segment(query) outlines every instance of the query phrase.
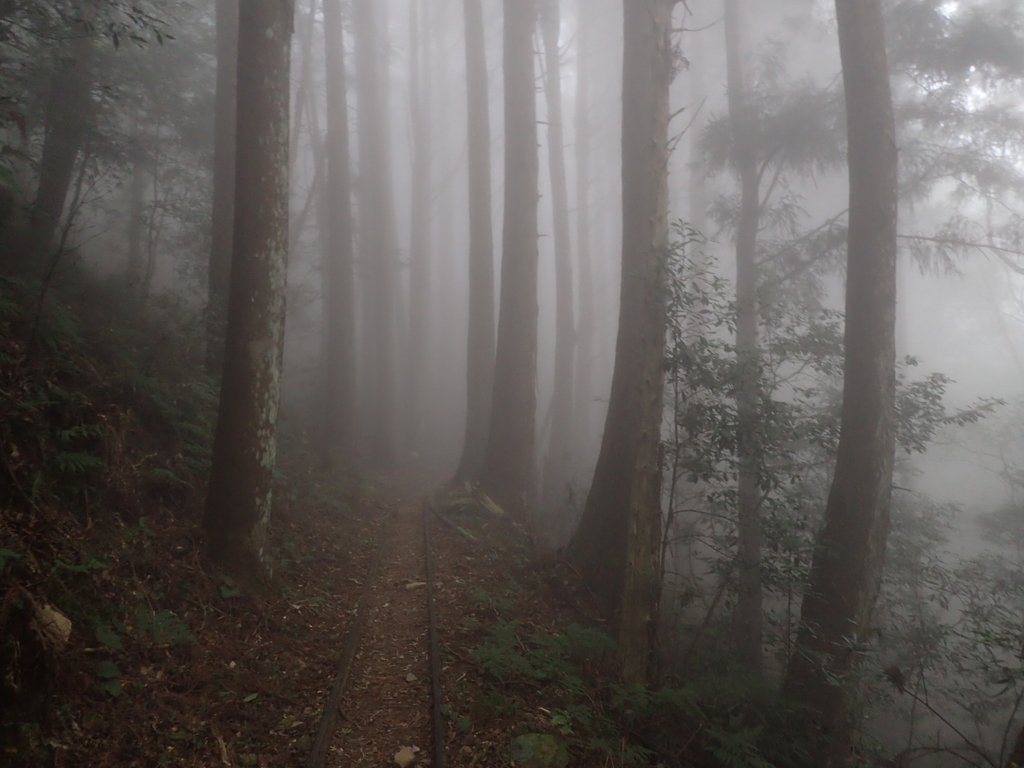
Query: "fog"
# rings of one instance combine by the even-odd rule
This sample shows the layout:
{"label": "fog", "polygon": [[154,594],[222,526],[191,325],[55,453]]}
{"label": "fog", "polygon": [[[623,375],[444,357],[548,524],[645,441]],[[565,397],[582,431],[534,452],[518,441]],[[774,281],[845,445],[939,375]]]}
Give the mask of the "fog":
{"label": "fog", "polygon": [[[529,529],[539,551],[556,561],[572,548],[601,452],[615,366],[623,274],[623,94],[640,85],[623,81],[623,0],[544,0],[533,36],[536,122],[536,280],[533,295],[506,295],[503,279],[528,281],[502,261],[519,217],[510,170],[525,169],[509,122],[507,0],[481,0],[488,142],[474,158],[467,93],[467,0],[296,0],[289,66],[287,284],[278,444],[323,445],[323,454],[372,479],[412,476],[471,492],[479,485]],[[798,639],[800,607],[834,469],[842,397],[849,183],[842,68],[834,3],[815,0],[740,3],[735,67],[730,71],[723,0],[674,3],[667,186],[673,249],[662,276],[669,316],[659,463],[664,543],[660,611],[662,668],[681,677],[720,664],[741,598],[738,480],[744,472],[744,386],[756,404],[752,459],[759,520],[763,678],[779,686]],[[1024,637],[1024,439],[1024,110],[1024,16],[1014,0],[884,0],[899,166],[896,340],[896,461],[888,551],[877,610],[863,644],[852,715],[870,765],[1010,765],[1024,688],[1019,638]],[[178,318],[202,337],[215,308],[214,142],[217,108],[220,53],[214,2],[159,2],[1,3],[0,178],[5,248],[41,209],[46,147],[63,124],[75,144],[44,260],[23,270],[49,290],[75,292],[83,274],[122,285],[145,314]],[[485,421],[494,427],[505,415],[532,436],[515,493],[507,493],[517,459],[473,438],[471,336],[485,314],[494,327],[485,368],[499,378],[482,399]],[[743,368],[740,256],[744,140],[755,179],[753,369]],[[471,246],[471,177],[481,158],[489,164],[492,312],[471,309],[481,248]],[[342,374],[351,378],[351,434],[336,444],[330,434],[328,367],[338,316],[351,343]],[[330,271],[342,236],[351,244],[349,303],[331,316]],[[340,10],[345,86],[339,129],[328,93],[340,85],[325,43]],[[524,331],[536,303],[534,346],[503,355],[503,323]],[[501,387],[521,372],[536,407],[520,412],[520,391]],[[338,131],[347,135],[348,187],[338,185]],[[557,52],[546,51],[541,23],[558,12]],[[551,147],[554,102],[560,104],[562,146]],[[546,78],[553,54],[561,65],[556,94]],[[90,94],[78,107],[62,84]],[[235,210],[235,237],[252,211]],[[267,75],[239,69],[239,85]],[[79,58],[82,38],[90,47],[88,72]],[[339,200],[351,206],[350,228],[344,225]],[[224,327],[197,346],[220,344]],[[568,240],[559,254],[559,215]]]}

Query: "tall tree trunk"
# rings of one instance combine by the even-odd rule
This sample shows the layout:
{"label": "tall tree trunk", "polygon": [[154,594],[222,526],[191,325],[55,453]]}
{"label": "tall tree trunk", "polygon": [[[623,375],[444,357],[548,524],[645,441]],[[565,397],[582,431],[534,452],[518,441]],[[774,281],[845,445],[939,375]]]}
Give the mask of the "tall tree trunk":
{"label": "tall tree trunk", "polygon": [[545,91],[547,110],[547,133],[549,172],[552,199],[555,269],[556,325],[554,378],[550,434],[544,470],[543,500],[546,506],[556,511],[565,501],[570,469],[573,421],[573,382],[575,347],[574,300],[565,151],[559,46],[560,28],[560,0],[544,0],[540,13],[545,65]]}
{"label": "tall tree trunk", "polygon": [[467,86],[467,118],[469,194],[469,315],[467,347],[467,404],[464,443],[456,479],[465,482],[477,482],[483,465],[494,384],[495,344],[493,231],[491,215],[490,116],[484,27],[481,0],[463,0]]}
{"label": "tall tree trunk", "polygon": [[297,3],[296,41],[301,52],[295,94],[291,101],[292,117],[290,127],[289,155],[293,163],[299,158],[299,145],[303,128],[304,117],[310,112],[310,124],[308,130],[311,145],[318,128],[312,124],[313,113],[307,106],[316,98],[311,96],[312,86],[313,41],[316,22],[317,0],[309,0],[308,7],[304,9],[302,3]]}
{"label": "tall tree trunk", "polygon": [[504,48],[505,190],[503,244],[499,321],[493,396],[487,449],[482,476],[484,488],[514,514],[524,515],[535,495],[533,471],[534,467],[538,306],[537,287],[538,235],[537,217],[538,171],[533,36],[536,18],[536,0],[504,0]]}
{"label": "tall tree trunk", "polygon": [[325,203],[327,209],[324,260],[324,300],[325,401],[325,444],[328,459],[333,454],[347,458],[351,458],[355,443],[355,331],[351,181],[346,68],[341,0],[323,0],[327,98],[327,130],[325,150],[327,167]]}
{"label": "tall tree trunk", "polygon": [[71,40],[61,43],[57,49],[58,65],[53,76],[46,114],[46,126],[39,166],[39,180],[35,199],[29,213],[29,228],[24,257],[34,259],[45,256],[53,246],[56,232],[64,211],[76,164],[93,114],[91,92],[96,53],[92,34],[86,27],[95,16],[95,6],[89,2],[82,5],[82,22],[74,27]]}
{"label": "tall tree trunk", "polygon": [[624,4],[622,175],[623,206],[622,267],[619,327],[608,416],[597,466],[580,527],[570,545],[569,555],[610,611],[620,610],[619,636],[624,678],[637,682],[647,678],[656,628],[660,569],[658,560],[662,521],[660,499],[661,472],[659,459],[666,321],[665,263],[668,246],[668,186],[667,182],[669,99],[672,70],[671,20],[673,0],[639,0]]}
{"label": "tall tree trunk", "polygon": [[424,392],[431,379],[428,368],[430,357],[431,230],[430,200],[431,188],[431,153],[430,74],[432,70],[430,34],[432,30],[429,24],[420,24],[419,0],[410,0],[409,86],[412,121],[413,159],[411,201],[411,225],[409,251],[410,267],[409,289],[410,293],[409,332],[410,348],[406,403],[408,414],[407,433],[410,451],[419,454],[424,437]]}
{"label": "tall tree trunk", "polygon": [[[707,170],[699,149],[701,130],[704,123],[699,114],[694,114],[688,129],[687,147],[688,151],[687,186],[688,222],[692,228],[703,235],[708,235],[707,210]],[[704,75],[705,46],[703,33],[706,32],[694,21],[690,21],[690,25],[698,28],[686,36],[686,48],[688,61],[689,97],[690,109],[695,112],[699,110],[703,113],[706,108],[705,100],[707,96]]]}
{"label": "tall tree trunk", "polygon": [[241,4],[239,19],[239,70],[248,74],[238,82],[238,133],[236,150],[235,219],[224,371],[204,524],[212,556],[234,568],[249,569],[265,565],[275,453],[285,315],[289,197],[289,65],[294,3],[281,0],[274,2]]}
{"label": "tall tree trunk", "polygon": [[360,261],[365,265],[367,284],[364,319],[363,363],[367,369],[365,398],[369,435],[369,458],[378,465],[387,466],[396,460],[395,407],[398,306],[398,258],[394,229],[394,214],[389,135],[387,116],[386,59],[384,42],[379,33],[387,30],[380,18],[385,5],[379,0],[353,0],[352,11],[357,77],[359,168]]}
{"label": "tall tree trunk", "polygon": [[236,137],[238,29],[239,0],[216,0],[216,31],[217,71],[216,78],[211,241],[208,280],[207,331],[207,363],[211,370],[220,369],[229,291],[234,216],[235,146]]}
{"label": "tall tree trunk", "polygon": [[848,765],[851,730],[848,714],[851,679],[858,662],[857,646],[866,641],[880,580],[889,525],[891,488],[894,458],[895,272],[897,246],[897,152],[882,10],[880,0],[837,0],[836,5],[847,114],[850,203],[847,266],[844,396],[835,473],[813,559],[810,582],[804,596],[797,645],[788,668],[785,691],[796,700],[806,704],[815,726],[816,765],[831,768]]}
{"label": "tall tree trunk", "polygon": [[[646,305],[631,304],[640,295],[632,295],[629,307],[641,317],[636,360],[623,360],[636,380],[636,415],[639,425],[628,509],[626,568],[619,634],[624,679],[628,682],[648,682],[655,649],[660,591],[660,546],[662,531],[660,437],[663,405],[666,304],[664,265],[668,256],[668,174],[670,106],[670,88],[673,77],[672,12],[676,0],[647,0],[625,6],[623,84],[645,83],[644,87],[625,86],[623,102],[623,283],[631,280],[635,268],[642,272]],[[616,371],[624,348],[618,347]]]}
{"label": "tall tree trunk", "polygon": [[760,213],[760,190],[756,142],[748,95],[747,74],[743,59],[746,54],[741,28],[743,18],[740,0],[725,0],[725,16],[729,117],[733,143],[733,162],[740,181],[741,197],[735,244],[737,285],[736,292],[736,349],[738,372],[736,384],[738,481],[737,487],[738,561],[739,586],[734,620],[737,657],[751,670],[760,671],[762,638],[761,533],[759,490],[758,408],[759,374],[756,247]]}
{"label": "tall tree trunk", "polygon": [[577,469],[590,458],[591,410],[594,346],[594,287],[590,227],[590,200],[591,194],[590,162],[591,138],[589,90],[592,42],[591,22],[588,18],[588,0],[578,0],[577,17],[577,71],[575,103],[576,234],[576,246],[578,281],[578,316],[576,330],[573,405],[573,432],[576,437],[574,448]]}

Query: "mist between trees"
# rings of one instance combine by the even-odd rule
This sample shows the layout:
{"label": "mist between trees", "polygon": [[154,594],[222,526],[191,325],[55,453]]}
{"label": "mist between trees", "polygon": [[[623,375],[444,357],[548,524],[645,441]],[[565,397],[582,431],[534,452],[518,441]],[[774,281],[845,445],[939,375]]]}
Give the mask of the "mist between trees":
{"label": "mist between trees", "polygon": [[[243,572],[273,569],[267,540],[275,462],[297,440],[328,470],[386,477],[417,476],[491,500],[530,531],[538,551],[572,566],[616,639],[620,679],[652,690],[700,680],[735,693],[732,752],[711,765],[1024,766],[1024,357],[1024,11],[1012,0],[220,0],[213,3],[9,0],[0,4],[0,268],[11,292],[25,297],[23,360],[36,353],[45,306],[105,284],[124,312],[182,327],[220,389],[202,526],[211,558]],[[786,724],[771,714],[785,700]]]}

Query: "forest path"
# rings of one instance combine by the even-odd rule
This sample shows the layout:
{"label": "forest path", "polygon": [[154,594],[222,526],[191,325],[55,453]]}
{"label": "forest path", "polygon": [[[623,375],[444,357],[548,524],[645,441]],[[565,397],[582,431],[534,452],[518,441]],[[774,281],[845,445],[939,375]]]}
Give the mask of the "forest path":
{"label": "forest path", "polygon": [[349,676],[349,685],[340,703],[340,717],[325,764],[333,768],[395,765],[395,755],[406,747],[415,754],[417,765],[425,764],[430,750],[430,706],[431,698],[427,643],[428,625],[426,576],[421,499],[416,496],[406,496],[384,504],[389,520],[380,529],[377,546],[381,547],[378,575],[368,585],[365,597],[366,620]]}

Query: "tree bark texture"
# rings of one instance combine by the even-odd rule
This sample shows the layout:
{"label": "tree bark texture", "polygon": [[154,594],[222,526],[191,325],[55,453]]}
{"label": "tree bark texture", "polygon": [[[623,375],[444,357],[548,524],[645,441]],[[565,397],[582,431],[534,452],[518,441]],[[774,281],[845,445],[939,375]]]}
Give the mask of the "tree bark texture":
{"label": "tree bark texture", "polygon": [[729,117],[733,148],[733,163],[740,182],[741,196],[735,243],[736,267],[736,352],[738,368],[736,383],[737,427],[737,458],[738,595],[734,618],[735,642],[738,660],[752,671],[760,671],[762,642],[761,529],[759,491],[759,367],[756,251],[760,214],[760,190],[755,128],[749,102],[747,75],[744,59],[746,52],[742,33],[743,9],[741,0],[726,0],[724,22],[726,43]]}
{"label": "tree bark texture", "polygon": [[490,118],[485,40],[481,0],[463,0],[467,86],[469,202],[469,316],[467,347],[467,407],[463,450],[456,480],[473,483],[479,479],[486,445],[494,382],[495,346],[494,275],[493,229],[491,215]]}
{"label": "tree bark texture", "polygon": [[543,498],[545,506],[555,512],[567,501],[567,486],[570,475],[573,423],[573,383],[575,348],[574,292],[572,268],[561,80],[560,46],[560,0],[543,0],[540,17],[545,67],[545,92],[547,111],[547,142],[552,211],[555,277],[556,321],[554,375],[550,430],[543,476]]}
{"label": "tree bark texture", "polygon": [[239,18],[239,70],[248,73],[238,84],[238,126],[233,247],[224,370],[204,524],[212,556],[232,566],[246,569],[266,565],[266,539],[269,522],[285,318],[289,192],[289,65],[293,2],[242,3]]}
{"label": "tree bark texture", "polygon": [[890,517],[890,501],[894,454],[895,274],[897,243],[897,152],[882,10],[879,0],[837,0],[836,5],[847,114],[850,197],[846,300],[844,396],[837,461],[822,528],[815,549],[809,587],[803,599],[801,625],[785,683],[786,693],[807,706],[812,718],[817,754],[813,764],[829,768],[848,765],[852,725],[848,716],[850,689],[860,653],[858,647],[868,639],[871,617],[878,590]]}
{"label": "tree bark texture", "polygon": [[352,0],[352,15],[356,57],[359,155],[359,230],[360,262],[363,266],[366,281],[363,326],[362,362],[366,371],[364,396],[369,459],[379,466],[393,465],[397,457],[396,422],[396,376],[398,328],[398,257],[396,241],[389,124],[387,116],[387,88],[385,42],[381,34],[387,27],[382,22],[383,4],[378,0]]}
{"label": "tree bark texture", "polygon": [[325,149],[327,172],[325,202],[327,208],[324,261],[324,300],[325,402],[325,445],[329,456],[351,458],[355,448],[355,307],[353,263],[354,259],[347,76],[341,0],[323,0],[324,35],[327,77],[327,123]]}
{"label": "tree bark texture", "polygon": [[209,262],[207,320],[208,365],[213,369],[219,368],[224,338],[229,290],[234,218],[235,153],[236,131],[239,0],[216,0],[216,39],[217,61],[214,124],[214,144],[211,243]]}
{"label": "tree bark texture", "polygon": [[538,306],[537,288],[538,236],[537,222],[538,168],[533,36],[536,19],[536,0],[504,0],[504,43],[505,192],[502,270],[497,348],[490,425],[482,479],[484,489],[513,514],[523,516],[535,497],[534,472]]}
{"label": "tree bark texture", "polygon": [[581,523],[568,552],[610,613],[619,610],[619,636],[625,680],[642,681],[648,677],[657,622],[659,586],[659,546],[662,522],[660,499],[660,444],[666,316],[665,263],[668,248],[667,185],[669,98],[672,71],[671,20],[673,0],[641,0],[624,4],[624,29],[623,90],[622,169],[623,210],[622,271],[619,327],[609,409],[601,450]]}

